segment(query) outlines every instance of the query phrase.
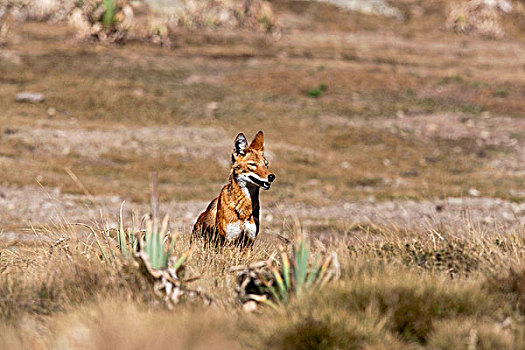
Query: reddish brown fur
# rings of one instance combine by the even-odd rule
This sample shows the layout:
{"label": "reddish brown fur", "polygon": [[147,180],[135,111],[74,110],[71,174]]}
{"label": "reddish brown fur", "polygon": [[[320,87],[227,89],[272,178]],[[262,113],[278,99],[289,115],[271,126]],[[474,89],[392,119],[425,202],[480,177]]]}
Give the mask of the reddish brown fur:
{"label": "reddish brown fur", "polygon": [[199,217],[195,223],[193,231],[195,235],[218,239],[222,242],[229,238],[227,228],[229,224],[240,225],[241,229],[244,224],[255,225],[256,230],[253,238],[247,236],[248,232],[242,228],[240,235],[231,239],[236,241],[240,239],[245,242],[252,243],[259,231],[259,186],[252,183],[246,184],[245,178],[251,174],[255,174],[262,179],[270,179],[267,186],[276,176],[266,168],[268,163],[263,153],[264,149],[264,136],[260,130],[248,148],[241,149],[237,147],[247,140],[242,133],[237,136],[232,153],[232,164],[229,177],[229,181],[222,189],[218,197],[213,200]]}

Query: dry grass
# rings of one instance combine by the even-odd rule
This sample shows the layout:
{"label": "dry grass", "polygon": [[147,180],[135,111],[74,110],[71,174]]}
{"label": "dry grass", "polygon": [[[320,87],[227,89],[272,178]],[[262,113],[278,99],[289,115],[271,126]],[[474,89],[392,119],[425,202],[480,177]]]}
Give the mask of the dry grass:
{"label": "dry grass", "polygon": [[[71,348],[128,348],[129,344],[149,346],[153,341],[177,348],[202,348],[213,343],[218,348],[278,348],[283,349],[366,348],[370,349],[420,347],[450,348],[470,341],[485,349],[496,345],[510,349],[523,343],[523,335],[520,326],[523,315],[523,237],[516,233],[498,237],[470,229],[469,240],[454,236],[454,232],[430,230],[423,234],[379,227],[355,229],[353,237],[341,237],[322,242],[312,238],[311,245],[315,254],[334,250],[338,253],[342,270],[342,280],[330,283],[319,292],[308,293],[276,311],[264,307],[261,314],[244,314],[235,298],[235,275],[229,271],[230,267],[268,258],[275,250],[277,241],[268,236],[258,241],[252,251],[241,253],[237,247],[225,247],[218,251],[193,244],[193,253],[186,263],[185,277],[202,276],[192,284],[192,288],[200,288],[214,299],[213,307],[205,308],[199,303],[187,301],[168,312],[163,304],[154,294],[150,285],[133,265],[123,261],[115,267],[106,265],[93,241],[80,232],[58,227],[45,234],[66,239],[50,248],[1,249],[2,269],[0,308],[2,329],[0,341],[12,348],[47,348],[66,344]],[[176,255],[186,251],[190,244],[188,232],[177,237]],[[366,240],[358,239],[364,233]]]}

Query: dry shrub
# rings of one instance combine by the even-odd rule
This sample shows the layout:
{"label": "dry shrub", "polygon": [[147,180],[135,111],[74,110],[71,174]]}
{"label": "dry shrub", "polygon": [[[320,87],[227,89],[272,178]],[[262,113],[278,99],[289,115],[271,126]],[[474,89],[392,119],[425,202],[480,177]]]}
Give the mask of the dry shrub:
{"label": "dry shrub", "polygon": [[497,307],[481,289],[478,283],[452,283],[446,279],[420,275],[409,269],[388,268],[354,277],[329,286],[321,292],[309,293],[304,298],[294,301],[270,320],[265,316],[250,321],[245,332],[252,334],[258,333],[257,340],[258,348],[299,349],[329,349],[334,348],[357,349],[409,349],[415,344],[426,344],[432,335],[436,324],[443,321],[465,318],[489,317]]}
{"label": "dry shrub", "polygon": [[180,17],[179,22],[183,27],[219,27],[236,28],[240,27],[249,28],[261,28],[265,30],[270,30],[275,26],[276,20],[271,4],[267,1],[257,0],[244,0],[240,1],[230,0],[212,0],[206,1],[184,0],[181,5]]}
{"label": "dry shrub", "polygon": [[299,350],[316,349],[335,349],[339,348],[352,349],[358,349],[360,345],[363,341],[362,336],[351,330],[344,329],[340,324],[331,324],[325,321],[317,320],[310,316],[293,323],[288,327],[277,332],[268,340],[267,344],[269,348],[278,349],[295,349]]}
{"label": "dry shrub", "polygon": [[438,273],[445,273],[452,278],[468,276],[474,272],[492,273],[509,263],[517,263],[524,253],[521,248],[523,244],[523,238],[518,234],[498,235],[487,235],[467,227],[463,228],[456,227],[454,230],[467,232],[467,237],[462,234],[457,235],[453,232],[454,228],[429,228],[414,232],[407,232],[396,227],[381,227],[374,225],[370,226],[362,226],[358,229],[351,232],[355,234],[365,233],[369,237],[374,237],[374,241],[361,241],[357,244],[353,243],[348,246],[350,252],[358,258],[364,256],[374,256],[383,260],[388,263],[399,263],[406,266],[414,267]]}
{"label": "dry shrub", "polygon": [[514,339],[511,329],[499,323],[488,320],[482,321],[471,318],[465,319],[439,321],[435,325],[435,329],[430,336],[428,344],[431,349],[441,350],[472,349],[486,350],[499,349],[504,350],[521,348]]}
{"label": "dry shrub", "polygon": [[217,310],[202,310],[198,314],[190,309],[179,308],[176,313],[147,308],[143,305],[124,301],[119,298],[101,298],[95,303],[87,303],[83,306],[57,316],[52,320],[43,324],[34,323],[31,319],[22,320],[30,326],[11,327],[0,326],[0,343],[7,344],[9,349],[110,349],[114,350],[123,349],[236,349],[240,349],[233,327],[235,319]]}
{"label": "dry shrub", "polygon": [[446,27],[459,33],[471,34],[496,39],[502,38],[505,34],[501,24],[501,13],[509,12],[513,9],[509,2],[505,0],[490,1],[484,0],[470,0],[458,3],[453,2],[446,21]]}
{"label": "dry shrub", "polygon": [[324,305],[328,306],[333,309],[344,309],[348,314],[359,313],[364,313],[371,308],[376,310],[381,318],[386,318],[385,327],[406,341],[416,341],[420,343],[426,343],[435,321],[463,316],[476,316],[491,313],[494,309],[489,298],[479,290],[479,286],[471,283],[453,284],[448,281],[430,276],[419,276],[408,270],[389,271],[347,282],[343,288],[334,289],[325,299]]}
{"label": "dry shrub", "polygon": [[496,295],[507,304],[511,306],[513,310],[518,311],[521,315],[525,315],[525,269],[522,267],[518,269],[513,268],[501,275],[497,275],[487,278],[486,286],[490,292]]}
{"label": "dry shrub", "polygon": [[254,348],[267,349],[361,349],[367,348],[384,349],[407,349],[407,344],[391,331],[385,321],[385,317],[371,304],[369,308],[361,309],[348,309],[343,301],[336,292],[341,288],[346,288],[341,285],[327,288],[320,293],[308,293],[303,298],[295,300],[284,308],[269,315],[267,311],[259,317],[246,318],[246,324],[243,330],[242,343]]}
{"label": "dry shrub", "polygon": [[57,250],[42,248],[20,254],[8,254],[6,250],[2,252],[2,263],[5,267],[0,276],[0,320],[11,320],[27,314],[48,315],[67,309],[72,306],[92,300],[100,296],[113,294],[120,295],[124,298],[137,299],[154,303],[157,299],[154,295],[148,281],[139,273],[135,267],[128,264],[123,264],[117,269],[101,264],[99,257],[87,255],[76,249],[66,250]]}
{"label": "dry shrub", "polygon": [[113,43],[131,40],[145,40],[164,45],[170,45],[170,37],[174,36],[179,29],[225,28],[234,29],[242,28],[270,32],[275,28],[276,20],[271,4],[264,0],[246,0],[242,1],[216,0],[197,1],[189,0],[178,1],[173,10],[152,9],[144,0],[131,1],[127,0],[112,0],[113,8],[108,16],[105,0],[85,0],[81,1],[67,0],[8,0],[0,5],[0,14],[8,12],[19,20],[32,20],[56,22],[66,22],[74,28],[78,40],[109,42]]}

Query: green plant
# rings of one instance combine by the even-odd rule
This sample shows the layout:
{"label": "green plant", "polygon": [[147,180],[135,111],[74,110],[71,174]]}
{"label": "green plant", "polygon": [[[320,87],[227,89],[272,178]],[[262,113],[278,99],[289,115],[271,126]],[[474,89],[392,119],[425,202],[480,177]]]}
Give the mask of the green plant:
{"label": "green plant", "polygon": [[[256,280],[254,284],[259,286],[260,293],[247,295],[251,299],[266,304],[274,308],[287,303],[292,299],[301,295],[306,291],[320,288],[333,278],[338,278],[340,274],[337,256],[334,252],[320,261],[319,256],[315,256],[314,262],[310,265],[311,255],[308,245],[303,237],[292,245],[292,252],[291,256],[282,248],[279,253],[280,259],[278,264],[271,258],[264,266],[270,272],[260,271],[254,275]],[[240,283],[247,281],[241,278]]]}
{"label": "green plant", "polygon": [[308,95],[311,97],[320,97],[327,89],[327,85],[324,83],[322,83],[316,87],[311,89],[308,91]]}
{"label": "green plant", "polygon": [[103,24],[105,27],[109,27],[114,23],[115,19],[116,0],[103,0],[103,5],[105,9],[105,11],[102,20]]}
{"label": "green plant", "polygon": [[505,88],[500,88],[498,89],[494,92],[494,95],[497,97],[505,97],[507,96],[507,92]]}
{"label": "green plant", "polygon": [[[144,234],[144,239],[141,243],[141,249],[148,257],[152,268],[157,269],[166,269],[169,265],[169,261],[173,254],[175,239],[169,236],[168,225],[169,217],[166,215],[159,229],[158,221],[155,218],[147,220],[146,227]],[[190,253],[187,252],[177,259],[174,265],[170,266],[176,271],[180,268]]]}

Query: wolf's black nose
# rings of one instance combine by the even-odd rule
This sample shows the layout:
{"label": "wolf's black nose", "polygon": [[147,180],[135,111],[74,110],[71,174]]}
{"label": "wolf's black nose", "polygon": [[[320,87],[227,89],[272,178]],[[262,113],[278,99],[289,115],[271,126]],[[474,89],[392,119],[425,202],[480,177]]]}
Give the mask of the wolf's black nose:
{"label": "wolf's black nose", "polygon": [[268,174],[268,180],[269,182],[273,182],[275,180],[275,176],[274,174],[270,174],[269,176]]}

